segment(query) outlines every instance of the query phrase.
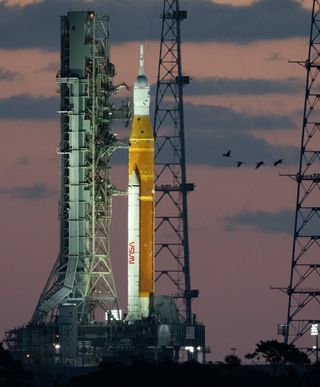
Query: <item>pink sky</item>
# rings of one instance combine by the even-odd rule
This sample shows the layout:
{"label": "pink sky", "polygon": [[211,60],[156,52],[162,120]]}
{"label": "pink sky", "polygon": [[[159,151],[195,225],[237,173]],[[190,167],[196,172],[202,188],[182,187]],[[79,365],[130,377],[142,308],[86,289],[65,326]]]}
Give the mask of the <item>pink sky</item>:
{"label": "pink sky", "polygon": [[[188,165],[189,181],[196,183],[196,191],[189,196],[189,213],[192,287],[200,290],[200,298],[193,304],[199,320],[205,322],[207,329],[207,345],[212,348],[211,360],[221,360],[235,346],[240,356],[252,350],[260,339],[276,338],[276,326],[286,320],[287,297],[279,292],[269,290],[269,285],[288,286],[292,238],[285,233],[271,234],[243,226],[231,231],[226,229],[225,217],[234,215],[244,210],[275,212],[285,209],[293,209],[295,204],[296,186],[290,179],[278,176],[278,172],[287,173],[296,172],[297,166],[285,165],[278,170],[268,166],[256,172],[251,165],[239,169],[214,167],[206,165]],[[59,120],[5,120],[0,118],[3,137],[0,146],[1,189],[44,183],[54,192],[49,198],[40,200],[17,200],[1,194],[0,201],[1,212],[0,225],[2,240],[2,258],[0,262],[0,307],[2,314],[0,325],[0,338],[5,330],[27,322],[30,318],[38,298],[58,253],[58,205],[59,171],[56,149],[59,141]],[[288,59],[305,59],[307,50],[307,39],[292,39],[239,45],[211,43],[183,44],[183,71],[194,78],[211,77],[281,79],[306,76],[298,65],[288,64]],[[0,50],[1,66],[21,74],[21,78],[13,81],[0,81],[0,99],[22,94],[46,97],[56,95],[55,74],[59,64],[59,53],[38,50],[5,50]],[[303,107],[304,89],[298,94],[290,95],[238,96],[240,95],[188,97],[188,101],[231,107],[240,112],[247,111],[257,114],[287,114],[293,117],[296,129],[284,131],[255,131],[255,135],[274,144],[299,146],[301,117],[295,112]],[[114,201],[112,231],[112,253],[121,306],[125,307],[126,287],[124,274],[126,243],[126,199],[117,197]],[[140,41],[124,44],[112,45],[111,53],[118,75],[115,83],[122,81],[133,84],[138,67],[128,65],[137,54]],[[150,81],[155,83],[157,67],[159,42],[146,42],[146,66]],[[126,166],[114,166],[113,171],[114,179],[124,188],[126,184]],[[278,60],[270,60],[273,54],[278,54]],[[215,2],[234,3],[234,1],[220,0]],[[251,2],[243,0],[238,5]],[[50,64],[51,70],[45,70]]]}

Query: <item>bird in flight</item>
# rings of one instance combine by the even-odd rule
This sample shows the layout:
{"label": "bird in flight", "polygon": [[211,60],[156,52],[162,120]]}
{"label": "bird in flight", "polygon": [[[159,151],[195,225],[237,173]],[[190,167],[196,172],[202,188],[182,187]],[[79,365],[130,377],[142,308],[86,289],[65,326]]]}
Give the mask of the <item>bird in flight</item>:
{"label": "bird in flight", "polygon": [[261,161],[257,163],[255,169],[257,169],[261,167],[261,166],[265,164],[263,163],[265,162]]}
{"label": "bird in flight", "polygon": [[231,150],[226,151],[228,152],[221,154],[225,157],[230,157],[231,155]]}
{"label": "bird in flight", "polygon": [[241,161],[237,161],[236,164],[236,165],[238,168],[245,163]]}
{"label": "bird in flight", "polygon": [[274,166],[278,166],[278,165],[283,163],[283,159],[280,159],[274,162]]}

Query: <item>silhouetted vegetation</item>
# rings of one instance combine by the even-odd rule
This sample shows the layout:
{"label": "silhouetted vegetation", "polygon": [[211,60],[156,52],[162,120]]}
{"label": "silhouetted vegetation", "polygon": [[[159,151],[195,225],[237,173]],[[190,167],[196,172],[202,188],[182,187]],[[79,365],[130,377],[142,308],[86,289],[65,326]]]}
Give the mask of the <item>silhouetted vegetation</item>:
{"label": "silhouetted vegetation", "polygon": [[8,350],[4,349],[2,341],[0,344],[0,387],[18,387],[33,386],[32,382],[33,378],[32,372],[24,371],[19,363],[14,361],[11,356]]}
{"label": "silhouetted vegetation", "polygon": [[255,361],[259,361],[263,360],[266,364],[269,364],[272,370],[272,374],[273,380],[280,373],[294,373],[295,368],[287,366],[294,365],[306,366],[310,364],[310,360],[306,354],[298,349],[292,344],[286,344],[282,342],[278,342],[277,340],[270,340],[268,341],[261,341],[257,344],[254,352],[245,356],[249,360]]}
{"label": "silhouetted vegetation", "polygon": [[277,340],[271,340],[267,341],[260,341],[256,346],[256,350],[251,354],[247,354],[245,357],[252,360],[265,360],[265,362],[273,366],[278,366],[292,364],[303,364],[305,365],[310,363],[310,359],[308,358],[307,354],[303,352],[298,349],[292,344],[286,344],[282,342],[278,342]]}
{"label": "silhouetted vegetation", "polygon": [[227,355],[224,360],[225,364],[227,364],[234,367],[240,366],[241,362],[241,359],[237,356],[233,354],[231,355]]}
{"label": "silhouetted vegetation", "polygon": [[192,361],[181,363],[174,363],[168,360],[155,364],[139,359],[134,360],[131,364],[108,362],[101,364],[96,371],[83,375],[74,377],[68,381],[68,373],[59,377],[59,370],[52,376],[52,370],[41,367],[42,376],[39,380],[39,368],[37,372],[37,380],[33,381],[31,372],[23,371],[19,363],[15,362],[8,351],[0,343],[0,387],[7,387],[52,387],[126,386],[135,387],[175,387],[179,386],[186,387],[287,387],[319,387],[320,373],[320,363],[311,365],[307,356],[292,345],[285,345],[274,340],[257,343],[254,353],[246,355],[247,359],[251,359],[254,363],[250,365],[241,363],[241,359],[233,354],[227,355],[223,362],[202,364]]}
{"label": "silhouetted vegetation", "polygon": [[[107,381],[112,385],[125,385],[144,387],[174,387],[180,386],[187,387],[253,387],[313,387],[313,384],[307,385],[304,380],[308,370],[302,371],[291,366],[286,367],[275,377],[271,371],[270,366],[242,365],[229,355],[226,363],[212,364],[214,363],[202,364],[192,361],[180,364],[168,362],[161,363],[157,365],[141,361],[134,362],[131,366],[127,366],[119,364],[103,364],[98,371],[90,375],[75,378],[67,384],[68,387],[103,386]],[[319,380],[315,374],[313,380]]]}

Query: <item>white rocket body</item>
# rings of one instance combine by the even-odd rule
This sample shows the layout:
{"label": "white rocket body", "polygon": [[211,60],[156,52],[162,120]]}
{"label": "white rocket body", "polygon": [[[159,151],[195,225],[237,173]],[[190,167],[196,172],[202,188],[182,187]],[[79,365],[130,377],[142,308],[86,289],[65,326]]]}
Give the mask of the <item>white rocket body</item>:
{"label": "white rocket body", "polygon": [[129,178],[128,193],[128,311],[127,320],[135,320],[140,319],[140,308],[139,285],[139,266],[140,244],[140,185],[136,171],[134,170]]}

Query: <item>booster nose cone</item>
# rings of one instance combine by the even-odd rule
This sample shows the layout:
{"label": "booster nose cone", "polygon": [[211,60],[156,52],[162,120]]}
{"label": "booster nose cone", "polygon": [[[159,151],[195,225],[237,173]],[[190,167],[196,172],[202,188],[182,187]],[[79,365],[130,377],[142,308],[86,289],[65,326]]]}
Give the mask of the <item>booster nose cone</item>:
{"label": "booster nose cone", "polygon": [[134,115],[147,116],[149,115],[150,101],[150,88],[148,80],[145,74],[144,63],[144,55],[143,44],[140,47],[140,65],[139,72],[134,85]]}
{"label": "booster nose cone", "polygon": [[134,186],[140,185],[139,184],[139,182],[136,170],[133,170],[133,171],[130,177],[129,178],[129,185]]}

